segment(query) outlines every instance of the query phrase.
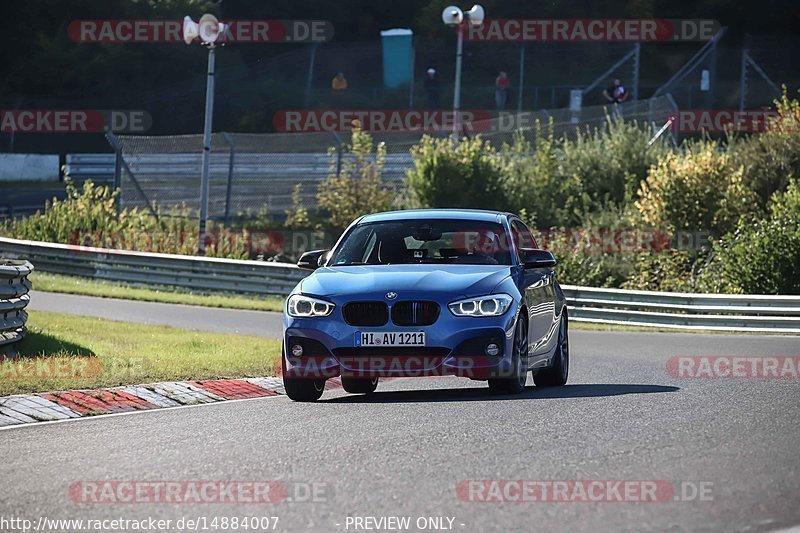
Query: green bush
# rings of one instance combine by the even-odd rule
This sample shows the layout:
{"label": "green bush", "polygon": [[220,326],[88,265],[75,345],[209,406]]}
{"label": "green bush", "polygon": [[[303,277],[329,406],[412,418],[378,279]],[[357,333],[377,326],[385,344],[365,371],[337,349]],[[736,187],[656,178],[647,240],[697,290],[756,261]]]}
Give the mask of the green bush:
{"label": "green bush", "polygon": [[634,261],[631,272],[626,281],[620,286],[625,289],[657,291],[680,292],[697,292],[698,283],[695,271],[698,265],[702,264],[705,256],[698,256],[687,251],[673,250],[663,251],[664,252],[648,251],[637,255]]}
{"label": "green bush", "polygon": [[596,232],[585,230],[561,230],[534,233],[539,246],[552,252],[557,260],[556,272],[560,283],[574,285],[602,287],[619,287],[627,278],[631,270],[633,253],[620,249],[615,249],[616,243],[602,242],[603,236]]}
{"label": "green bush", "polygon": [[483,140],[479,137],[462,139],[456,142],[449,138],[436,139],[426,135],[411,149],[413,167],[407,171],[407,185],[412,206],[428,208],[445,208],[449,207],[506,210],[508,206],[503,183],[503,170],[496,152],[489,142]]}
{"label": "green bush", "polygon": [[639,124],[607,117],[602,128],[578,130],[574,139],[554,136],[552,122],[546,126],[537,123],[533,130],[533,140],[528,139],[518,132],[511,144],[505,144],[499,152],[510,210],[518,212],[524,209],[540,228],[561,227],[582,227],[592,214],[622,209],[631,203],[642,181],[646,178],[648,169],[670,151],[663,139],[648,145],[653,132]]}
{"label": "green bush", "polygon": [[768,202],[774,193],[785,189],[792,177],[800,179],[800,103],[796,100],[789,99],[785,91],[782,98],[776,101],[777,118],[768,124],[764,132],[747,137],[731,139],[728,147],[733,168],[742,167],[744,185],[755,193],[758,207],[762,213],[766,213]]}
{"label": "green bush", "polygon": [[318,205],[324,214],[324,227],[335,232],[341,232],[354,220],[364,214],[388,210],[393,207],[395,194],[392,188],[383,183],[382,178],[386,148],[384,143],[374,144],[372,137],[359,126],[356,121],[353,128],[350,142],[344,145],[338,177],[335,171],[338,159],[331,150],[331,172],[329,178],[319,186],[317,194]]}
{"label": "green bush", "polygon": [[293,208],[286,211],[286,217],[285,226],[290,229],[308,229],[312,226],[308,210],[303,204],[302,199],[302,183],[297,183],[293,189],[292,198]]}
{"label": "green bush", "polygon": [[580,177],[576,176],[565,176],[562,172],[560,160],[562,150],[554,137],[551,123],[545,130],[537,123],[533,143],[517,131],[511,144],[504,144],[498,155],[502,168],[504,193],[508,210],[517,213],[525,213],[527,220],[540,228],[563,227],[570,227],[580,223],[586,202]]}
{"label": "green bush", "polygon": [[753,194],[744,185],[741,168],[733,170],[728,153],[719,152],[719,146],[714,141],[703,141],[687,146],[684,153],[668,153],[651,168],[646,181],[642,182],[639,192],[639,198],[635,203],[645,224],[663,231],[687,230],[696,231],[709,231],[716,236],[720,236],[732,230],[741,217],[752,213],[754,208]]}
{"label": "green bush", "polygon": [[786,192],[775,193],[769,206],[769,217],[755,222],[741,221],[734,233],[725,236],[714,244],[712,260],[700,273],[700,279],[703,289],[709,292],[717,292],[741,294],[800,294],[800,182],[794,179],[789,185]]}
{"label": "green bush", "polygon": [[565,178],[574,177],[580,180],[584,192],[590,202],[589,209],[597,210],[612,206],[619,207],[634,199],[641,182],[646,178],[649,168],[671,151],[662,137],[651,145],[648,144],[653,134],[652,129],[640,125],[636,122],[623,120],[607,116],[603,127],[583,130],[578,130],[575,140],[565,139],[563,143],[563,174]]}
{"label": "green bush", "polygon": [[[69,244],[151,252],[194,255],[198,248],[198,220],[189,217],[187,211],[157,218],[148,212],[135,209],[117,209],[118,191],[112,191],[106,186],[98,186],[90,181],[85,182],[80,190],[67,178],[65,199],[48,201],[44,210],[25,218],[6,222],[2,227],[2,233],[14,238]],[[207,227],[207,237],[206,256],[242,259],[248,257],[247,233],[231,231],[211,221]]]}
{"label": "green bush", "polygon": [[46,203],[44,211],[38,211],[33,215],[22,219],[6,222],[3,227],[4,233],[16,238],[49,242],[66,243],[75,238],[76,232],[95,233],[103,231],[112,232],[119,231],[124,226],[116,207],[117,192],[113,192],[106,186],[97,186],[90,181],[85,182],[82,190],[77,190],[71,180],[66,181],[66,197],[62,200],[54,198]]}

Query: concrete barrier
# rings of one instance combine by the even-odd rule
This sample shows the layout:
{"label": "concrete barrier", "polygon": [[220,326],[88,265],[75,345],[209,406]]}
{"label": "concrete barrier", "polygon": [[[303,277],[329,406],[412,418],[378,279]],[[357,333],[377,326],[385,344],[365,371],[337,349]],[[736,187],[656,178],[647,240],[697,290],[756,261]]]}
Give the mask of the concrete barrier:
{"label": "concrete barrier", "polygon": [[0,154],[0,182],[58,182],[60,177],[59,156],[47,154]]}

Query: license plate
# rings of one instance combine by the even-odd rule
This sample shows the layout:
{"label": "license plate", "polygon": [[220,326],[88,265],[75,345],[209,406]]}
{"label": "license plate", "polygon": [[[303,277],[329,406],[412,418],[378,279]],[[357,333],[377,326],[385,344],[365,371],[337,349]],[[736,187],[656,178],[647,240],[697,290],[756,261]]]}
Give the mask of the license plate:
{"label": "license plate", "polygon": [[355,337],[355,347],[368,346],[380,346],[391,347],[414,346],[425,346],[426,340],[426,336],[425,332],[390,332],[377,331],[373,332],[356,332]]}

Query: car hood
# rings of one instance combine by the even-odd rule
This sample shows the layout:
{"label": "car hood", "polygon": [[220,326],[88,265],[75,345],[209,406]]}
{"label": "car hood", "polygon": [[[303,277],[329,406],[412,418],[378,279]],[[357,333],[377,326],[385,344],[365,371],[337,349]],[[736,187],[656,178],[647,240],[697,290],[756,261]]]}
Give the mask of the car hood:
{"label": "car hood", "polygon": [[409,265],[378,265],[322,267],[301,282],[300,291],[304,294],[333,297],[362,294],[383,293],[391,291],[399,293],[402,297],[403,293],[447,293],[447,295],[469,297],[490,294],[499,283],[511,274],[511,266],[461,265],[407,264]]}

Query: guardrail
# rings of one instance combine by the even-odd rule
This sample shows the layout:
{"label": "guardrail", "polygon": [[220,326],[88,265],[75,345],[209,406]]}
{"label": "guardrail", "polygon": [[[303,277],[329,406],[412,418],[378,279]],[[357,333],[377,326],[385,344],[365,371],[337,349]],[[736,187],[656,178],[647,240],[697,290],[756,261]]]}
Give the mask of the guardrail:
{"label": "guardrail", "polygon": [[24,338],[26,331],[27,314],[25,310],[29,301],[29,292],[31,284],[27,277],[35,268],[27,261],[0,259],[0,314],[2,318],[0,322],[0,356],[13,356],[16,352],[16,344]]}
{"label": "guardrail", "polygon": [[124,283],[128,285],[161,289],[178,289],[207,294],[222,293],[251,296],[284,296],[308,273],[291,264],[244,260],[234,260],[204,257],[138,252],[0,238],[0,255],[8,257],[24,257],[34,262],[40,271]]}
{"label": "guardrail", "polygon": [[9,219],[15,219],[34,214],[37,211],[43,210],[44,206],[44,202],[41,204],[18,205],[10,203],[6,205],[0,205],[0,222]]}
{"label": "guardrail", "polygon": [[64,173],[75,181],[81,183],[89,179],[96,183],[103,184],[113,184],[115,175],[115,162],[116,156],[112,153],[81,153],[79,154],[66,154]]}
{"label": "guardrail", "polygon": [[[35,262],[40,271],[77,276],[152,288],[176,288],[200,293],[235,294],[249,296],[284,296],[308,273],[292,264],[210,258],[126,251],[0,238],[0,255],[7,257],[23,257]],[[637,291],[563,285],[572,321],[683,329],[788,333],[800,333],[800,296],[723,295]]]}
{"label": "guardrail", "polygon": [[800,333],[800,296],[742,295],[658,292],[598,288],[563,285],[563,289],[569,305],[571,321],[658,327],[664,328],[789,333]]}

